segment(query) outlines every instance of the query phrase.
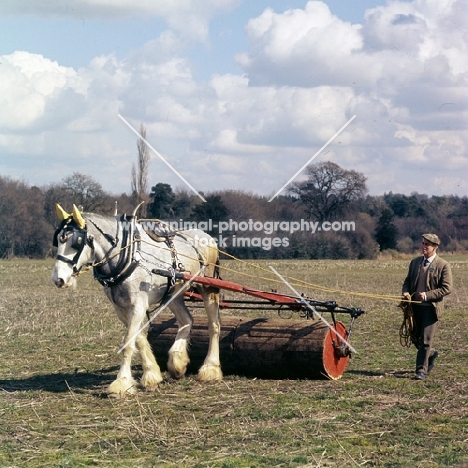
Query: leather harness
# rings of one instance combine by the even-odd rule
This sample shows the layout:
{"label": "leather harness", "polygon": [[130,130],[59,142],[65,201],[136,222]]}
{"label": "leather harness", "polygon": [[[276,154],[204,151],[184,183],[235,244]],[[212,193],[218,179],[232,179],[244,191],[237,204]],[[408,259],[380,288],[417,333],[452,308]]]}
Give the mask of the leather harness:
{"label": "leather harness", "polygon": [[[119,224],[124,223],[129,229],[122,229],[122,240],[102,231],[100,227],[92,220],[88,220],[109,242],[113,248],[120,244],[120,252],[118,261],[115,267],[108,273],[104,272],[103,264],[93,265],[92,263],[85,266],[93,266],[94,277],[104,288],[111,288],[121,283],[131,275],[140,264],[141,258],[141,235],[135,217],[123,214],[117,221],[117,234],[119,230]],[[169,232],[163,229],[152,232],[145,230],[150,237],[156,242],[164,242],[170,250],[172,259],[172,266],[159,275],[167,278],[167,286],[160,303],[164,302],[171,297],[174,291],[176,282],[176,274],[185,271],[184,265],[178,260],[174,242],[176,236],[181,237],[191,245],[197,254],[200,266],[204,266],[204,260],[199,250],[182,234],[178,232]],[[86,244],[93,250],[94,257],[94,240],[87,235],[87,227],[81,228],[69,217],[61,222],[54,235],[53,245],[58,248],[58,235],[63,231],[59,241],[65,242],[71,234],[72,238],[71,247],[77,251],[74,257],[70,259],[61,255],[56,256],[57,260],[70,264],[73,268],[73,275],[78,275],[83,267],[77,268],[77,263]],[[151,273],[155,274],[155,270],[146,269]]]}

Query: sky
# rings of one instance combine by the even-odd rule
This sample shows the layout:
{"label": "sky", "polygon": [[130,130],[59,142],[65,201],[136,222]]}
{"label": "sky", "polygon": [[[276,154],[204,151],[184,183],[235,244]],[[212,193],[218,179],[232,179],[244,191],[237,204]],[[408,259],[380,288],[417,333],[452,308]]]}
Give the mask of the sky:
{"label": "sky", "polygon": [[42,187],[59,182],[76,171],[92,177],[109,193],[130,192],[131,169],[137,158],[137,131],[143,123],[150,148],[149,186],[164,182],[176,189],[206,193],[221,190],[240,190],[270,197],[303,179],[306,163],[333,162],[346,169],[365,174],[370,195],[389,193],[468,196],[468,2],[464,0],[361,0],[357,2],[338,0],[311,1],[287,0],[141,0],[137,2],[126,0],[1,0],[0,13],[0,175]]}

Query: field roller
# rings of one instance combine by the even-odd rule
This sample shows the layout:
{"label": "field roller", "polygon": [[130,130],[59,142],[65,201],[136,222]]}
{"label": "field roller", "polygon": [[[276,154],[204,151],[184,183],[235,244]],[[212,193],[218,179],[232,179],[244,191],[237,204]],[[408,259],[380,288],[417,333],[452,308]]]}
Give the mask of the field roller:
{"label": "field roller", "polygon": [[[281,294],[275,291],[267,292],[248,288],[239,284],[219,279],[192,276],[187,273],[179,273],[177,279],[208,285],[221,289],[253,296],[257,300],[221,300],[220,309],[277,310],[280,316],[287,314],[298,313],[305,319],[277,318],[250,318],[221,315],[220,354],[221,366],[224,374],[232,374],[263,378],[286,379],[308,378],[313,379],[337,379],[341,377],[348,364],[351,353],[349,342],[353,321],[364,312],[360,309],[340,307],[333,301],[322,302],[304,296],[298,297]],[[172,316],[158,316],[150,326],[148,338],[156,358],[164,370],[170,348],[174,342],[178,329],[176,321]],[[195,372],[201,365],[207,353],[208,343],[208,334],[206,317],[194,314],[189,353],[191,361],[187,371]],[[185,293],[186,304],[195,309],[202,300],[195,288]],[[351,322],[349,330],[334,315],[338,313],[345,313],[351,316]],[[322,317],[324,312],[329,312],[331,316],[330,323]],[[165,271],[156,270],[159,275]]]}
{"label": "field roller", "polygon": [[[220,356],[223,373],[263,378],[284,379],[296,379],[300,378],[319,379],[324,378],[339,379],[348,365],[349,355],[338,355],[334,346],[341,341],[337,333],[342,336],[347,337],[346,327],[340,322],[336,322],[336,328],[330,328],[320,320],[271,319],[259,318],[252,319],[228,316],[223,316],[221,320]],[[163,370],[168,356],[168,352],[173,343],[178,330],[175,318],[168,316],[159,318],[150,327],[148,338],[156,358]],[[191,335],[189,352],[191,361],[187,371],[195,373],[202,364],[207,352],[208,344],[208,334],[205,316],[195,315]]]}

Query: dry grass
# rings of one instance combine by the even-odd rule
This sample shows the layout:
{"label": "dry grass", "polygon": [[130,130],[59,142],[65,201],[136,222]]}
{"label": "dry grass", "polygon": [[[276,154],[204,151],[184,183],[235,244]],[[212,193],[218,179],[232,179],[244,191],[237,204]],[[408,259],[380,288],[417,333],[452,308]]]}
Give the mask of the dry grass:
{"label": "dry grass", "polygon": [[[331,297],[343,305],[363,307],[369,313],[357,320],[353,343],[357,351],[341,380],[333,381],[247,379],[241,376],[226,376],[224,382],[206,385],[198,383],[191,375],[179,381],[166,380],[154,393],[139,392],[136,397],[116,402],[105,397],[104,390],[116,374],[119,359],[117,353],[123,330],[97,283],[88,275],[81,277],[77,291],[58,291],[50,283],[51,261],[0,261],[0,309],[2,316],[0,354],[0,467],[79,467],[83,466],[142,467],[317,467],[368,466],[391,467],[426,466],[468,466],[468,382],[467,287],[468,257],[451,259],[456,291],[450,298],[436,338],[440,356],[435,369],[426,382],[412,381],[415,351],[400,347],[398,336],[401,314],[395,303],[343,294]],[[281,273],[335,289],[397,295],[407,267],[408,260],[380,261],[289,261],[261,263],[264,267],[271,264]],[[225,272],[223,277],[264,289],[272,287],[260,278],[246,278]],[[331,299],[326,294],[305,291],[316,298]],[[232,265],[251,275],[252,266]]]}

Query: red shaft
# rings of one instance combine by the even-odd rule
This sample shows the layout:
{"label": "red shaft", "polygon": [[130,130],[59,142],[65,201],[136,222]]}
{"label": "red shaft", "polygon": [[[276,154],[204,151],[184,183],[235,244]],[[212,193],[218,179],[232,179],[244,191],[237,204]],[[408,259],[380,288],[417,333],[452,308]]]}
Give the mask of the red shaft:
{"label": "red shaft", "polygon": [[231,291],[242,293],[274,302],[297,304],[298,301],[294,298],[273,292],[267,292],[248,288],[236,283],[215,278],[195,276],[193,276],[188,273],[183,273],[184,280],[215,287]]}

